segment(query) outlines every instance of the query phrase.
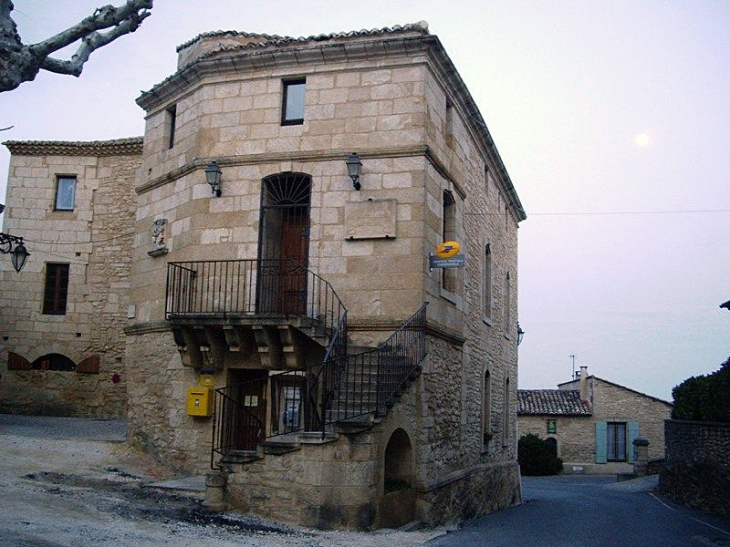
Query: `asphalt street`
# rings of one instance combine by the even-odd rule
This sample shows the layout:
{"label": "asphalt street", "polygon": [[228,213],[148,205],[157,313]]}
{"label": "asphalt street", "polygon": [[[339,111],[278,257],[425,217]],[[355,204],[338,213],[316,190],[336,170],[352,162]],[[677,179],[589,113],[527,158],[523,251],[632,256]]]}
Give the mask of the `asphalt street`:
{"label": "asphalt street", "polygon": [[707,514],[677,506],[655,495],[651,490],[655,482],[650,479],[617,483],[614,476],[559,476],[555,477],[523,477],[523,496],[525,501],[522,505],[467,522],[458,530],[428,542],[428,547],[499,547],[503,546],[560,547],[607,547],[655,547],[730,546],[730,522],[721,521]]}

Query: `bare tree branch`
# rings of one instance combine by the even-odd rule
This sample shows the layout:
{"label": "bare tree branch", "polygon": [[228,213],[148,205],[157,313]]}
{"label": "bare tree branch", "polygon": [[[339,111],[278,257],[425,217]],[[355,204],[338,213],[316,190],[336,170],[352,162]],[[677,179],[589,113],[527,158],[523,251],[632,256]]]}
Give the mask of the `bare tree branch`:
{"label": "bare tree branch", "polygon": [[[57,73],[79,76],[85,63],[93,51],[108,44],[119,37],[135,31],[149,14],[153,5],[153,0],[128,0],[124,5],[117,7],[110,5],[99,8],[90,16],[70,28],[34,45],[24,45],[17,31],[17,27],[10,14],[14,8],[11,0],[0,0],[0,92],[17,88],[23,82],[33,80],[41,69]],[[51,54],[80,40],[81,44],[70,60],[61,60],[50,57]],[[98,31],[111,28],[108,32],[104,33]]]}

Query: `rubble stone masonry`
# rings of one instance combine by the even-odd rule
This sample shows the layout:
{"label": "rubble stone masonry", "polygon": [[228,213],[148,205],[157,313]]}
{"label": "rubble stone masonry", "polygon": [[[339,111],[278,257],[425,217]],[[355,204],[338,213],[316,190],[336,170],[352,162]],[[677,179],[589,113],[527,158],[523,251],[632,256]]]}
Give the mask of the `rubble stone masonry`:
{"label": "rubble stone masonry", "polygon": [[[0,410],[4,412],[89,417],[123,417],[126,413],[126,373],[124,364],[125,338],[123,330],[129,301],[130,267],[135,204],[134,181],[141,157],[141,138],[87,143],[5,142],[12,154],[10,169],[4,231],[23,237],[31,255],[22,271],[18,274],[4,260],[2,264],[3,289],[0,299],[0,313],[2,317],[2,341],[0,347]],[[69,264],[69,279],[66,312],[60,315],[43,314],[44,281],[48,262]],[[53,210],[57,176],[75,176],[77,181],[73,211]],[[76,364],[76,371],[29,370],[33,361],[50,354],[61,354]],[[14,366],[8,366],[12,354]]]}

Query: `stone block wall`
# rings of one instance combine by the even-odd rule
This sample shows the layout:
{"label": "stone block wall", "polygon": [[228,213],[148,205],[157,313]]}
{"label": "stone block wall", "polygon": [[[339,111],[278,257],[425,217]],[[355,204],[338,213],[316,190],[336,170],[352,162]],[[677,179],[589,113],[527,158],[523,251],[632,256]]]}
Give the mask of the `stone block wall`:
{"label": "stone block wall", "polygon": [[[127,329],[126,357],[128,376],[128,440],[134,446],[157,457],[161,463],[182,472],[201,474],[210,468],[212,441],[212,418],[187,416],[186,406],[188,389],[199,385],[199,372],[183,365],[171,333],[164,327],[142,329]],[[219,374],[216,380],[217,388],[224,384]]]}
{"label": "stone block wall", "polygon": [[666,446],[666,460],[660,474],[659,490],[672,499],[686,506],[711,511],[723,517],[730,517],[730,423],[722,423],[667,420],[665,424]]}
{"label": "stone block wall", "polygon": [[[0,398],[4,412],[95,417],[120,417],[126,414],[126,373],[124,368],[125,326],[129,300],[131,255],[135,204],[134,181],[141,159],[141,138],[88,143],[10,142],[11,158],[4,231],[24,237],[31,255],[21,273],[6,269],[2,272],[3,290],[0,300],[3,342],[0,348]],[[42,314],[45,275],[47,263],[69,263],[69,277],[66,313],[62,315]],[[88,358],[98,362],[98,367],[77,367],[77,371],[7,370],[10,352],[18,355],[28,365],[43,355],[61,354],[78,365]],[[77,181],[73,211],[54,211],[56,180],[59,175],[75,176]]]}

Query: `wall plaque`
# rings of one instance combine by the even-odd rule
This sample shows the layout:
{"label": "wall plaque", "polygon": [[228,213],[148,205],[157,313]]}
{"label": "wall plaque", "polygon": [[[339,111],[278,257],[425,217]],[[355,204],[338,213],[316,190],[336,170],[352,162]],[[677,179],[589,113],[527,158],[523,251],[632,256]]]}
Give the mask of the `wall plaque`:
{"label": "wall plaque", "polygon": [[345,206],[345,216],[346,238],[351,240],[364,239],[392,239],[396,237],[396,200],[376,200],[368,199],[367,201],[357,202],[347,202]]}

